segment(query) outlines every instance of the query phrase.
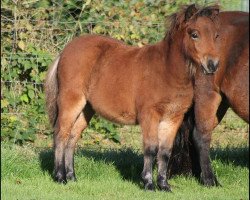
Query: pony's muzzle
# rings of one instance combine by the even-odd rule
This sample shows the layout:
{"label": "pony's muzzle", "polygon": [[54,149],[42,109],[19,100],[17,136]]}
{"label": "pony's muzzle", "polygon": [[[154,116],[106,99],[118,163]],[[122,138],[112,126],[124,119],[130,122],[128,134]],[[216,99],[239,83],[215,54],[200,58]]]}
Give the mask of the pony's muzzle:
{"label": "pony's muzzle", "polygon": [[215,60],[209,59],[207,64],[209,72],[212,73],[216,72],[218,68],[218,60]]}
{"label": "pony's muzzle", "polygon": [[202,62],[202,67],[204,74],[212,74],[216,72],[218,68],[219,60],[217,59],[212,59],[211,58],[207,59],[207,62],[203,63]]}

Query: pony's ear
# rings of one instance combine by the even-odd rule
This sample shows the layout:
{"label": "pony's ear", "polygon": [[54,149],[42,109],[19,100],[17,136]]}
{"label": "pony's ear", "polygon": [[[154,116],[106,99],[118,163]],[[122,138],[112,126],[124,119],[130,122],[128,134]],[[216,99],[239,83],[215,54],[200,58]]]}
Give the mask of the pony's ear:
{"label": "pony's ear", "polygon": [[220,11],[220,9],[218,5],[217,5],[213,6],[213,8],[211,9],[212,15],[211,13],[212,18],[213,18],[217,17]]}
{"label": "pony's ear", "polygon": [[216,15],[217,16],[219,14],[220,10],[219,6],[216,6],[216,7],[212,9],[212,15]]}
{"label": "pony's ear", "polygon": [[192,4],[186,8],[185,15],[185,22],[186,22],[199,10],[197,9],[195,4]]}
{"label": "pony's ear", "polygon": [[208,7],[201,10],[199,14],[201,16],[203,16],[212,17],[212,18],[217,16],[218,15],[220,10],[218,5],[213,6],[209,7]]}

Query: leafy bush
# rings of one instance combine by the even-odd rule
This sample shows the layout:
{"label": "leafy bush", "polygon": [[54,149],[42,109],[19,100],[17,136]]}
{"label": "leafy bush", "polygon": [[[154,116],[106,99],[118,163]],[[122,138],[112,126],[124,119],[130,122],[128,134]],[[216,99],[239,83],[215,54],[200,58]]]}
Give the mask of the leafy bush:
{"label": "leafy bush", "polygon": [[[60,0],[18,1],[2,0],[1,15],[1,41],[2,45],[1,52],[1,100],[2,140],[12,140],[15,142],[22,143],[26,141],[34,141],[36,133],[47,134],[51,134],[50,128],[45,111],[44,104],[43,82],[45,78],[45,73],[53,59],[73,37],[83,34],[101,34],[108,35],[123,41],[128,44],[140,46],[158,41],[163,38],[165,33],[166,17],[176,11],[181,4],[188,4],[194,1],[182,0],[170,1],[160,0],[141,0],[133,1],[127,0],[123,1],[115,0],[111,1],[99,0],[70,0],[66,1]],[[117,131],[117,125],[114,125],[100,118],[95,117],[92,121],[90,127],[100,133],[104,134],[113,141],[118,142],[120,141],[119,135]],[[198,3],[204,3],[205,1],[199,0]],[[234,5],[238,3],[234,1]]]}

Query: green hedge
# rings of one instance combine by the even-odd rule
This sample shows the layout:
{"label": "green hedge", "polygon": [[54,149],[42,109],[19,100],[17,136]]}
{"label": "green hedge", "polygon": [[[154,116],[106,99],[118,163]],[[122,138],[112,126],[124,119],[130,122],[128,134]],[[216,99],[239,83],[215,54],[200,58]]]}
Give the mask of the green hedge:
{"label": "green hedge", "polygon": [[[43,81],[44,81],[47,68],[55,57],[72,38],[79,35],[91,33],[108,35],[123,41],[128,44],[140,46],[158,41],[165,36],[166,17],[176,11],[180,5],[194,2],[185,0],[170,1],[156,0],[126,0],[122,1],[116,0],[111,1],[101,0],[88,1],[76,0],[70,0],[66,1],[60,0],[18,1],[2,0],[1,13],[1,41],[2,45],[1,52],[1,119],[2,123],[1,128],[1,140],[10,140],[21,144],[26,141],[34,141],[37,134],[51,135],[51,131],[45,111],[44,104]],[[119,135],[116,129],[117,126],[107,122],[100,118],[95,117],[90,126],[91,129],[103,134],[116,142],[120,141]],[[235,5],[241,3],[238,1],[233,1]],[[195,1],[202,4],[206,1]]]}

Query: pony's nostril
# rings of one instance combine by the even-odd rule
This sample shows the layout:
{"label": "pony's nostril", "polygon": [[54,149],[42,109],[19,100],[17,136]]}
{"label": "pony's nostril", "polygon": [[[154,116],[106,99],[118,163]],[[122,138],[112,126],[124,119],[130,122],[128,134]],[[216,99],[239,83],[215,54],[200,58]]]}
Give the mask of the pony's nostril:
{"label": "pony's nostril", "polygon": [[214,61],[210,59],[211,60],[208,60],[207,66],[210,72],[215,72],[217,70],[218,62],[216,61]]}

